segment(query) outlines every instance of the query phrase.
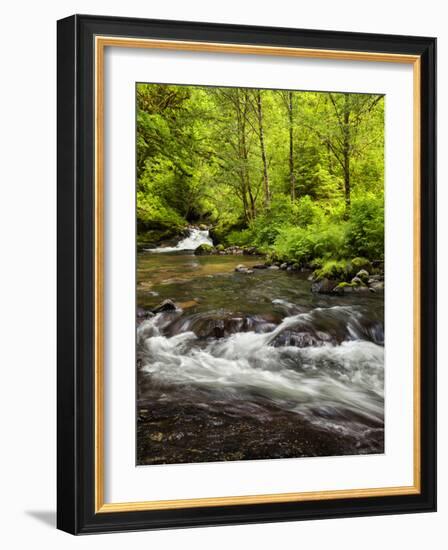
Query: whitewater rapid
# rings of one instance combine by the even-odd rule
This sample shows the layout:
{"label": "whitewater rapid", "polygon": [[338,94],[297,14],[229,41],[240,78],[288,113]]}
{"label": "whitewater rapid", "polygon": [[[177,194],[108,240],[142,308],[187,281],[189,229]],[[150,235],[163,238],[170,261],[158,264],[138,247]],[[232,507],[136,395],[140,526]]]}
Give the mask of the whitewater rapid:
{"label": "whitewater rapid", "polygon": [[[167,328],[171,322],[170,314],[160,314],[141,323],[137,332],[137,352],[144,373],[151,377],[151,383],[181,389],[187,393],[194,388],[198,388],[222,399],[240,401],[242,405],[260,399],[281,408],[301,415],[311,422],[334,430],[337,419],[345,419],[340,429],[357,432],[362,428],[363,420],[381,425],[384,420],[384,347],[378,330],[366,329],[361,310],[355,306],[337,306],[330,308],[316,308],[308,312],[286,317],[277,327],[266,324],[254,330],[234,333],[221,338],[201,338],[192,329],[195,323],[184,322],[179,333],[167,337]],[[330,320],[326,331],[321,319]],[[312,334],[308,339],[298,338],[304,334]],[[298,335],[295,340],[290,334]]]}
{"label": "whitewater rapid", "polygon": [[176,252],[194,250],[203,244],[213,246],[213,242],[209,235],[209,230],[202,230],[195,228],[190,228],[188,231],[188,236],[181,240],[176,246],[172,247],[158,247],[150,249],[144,249],[148,252],[155,253],[161,253]]}

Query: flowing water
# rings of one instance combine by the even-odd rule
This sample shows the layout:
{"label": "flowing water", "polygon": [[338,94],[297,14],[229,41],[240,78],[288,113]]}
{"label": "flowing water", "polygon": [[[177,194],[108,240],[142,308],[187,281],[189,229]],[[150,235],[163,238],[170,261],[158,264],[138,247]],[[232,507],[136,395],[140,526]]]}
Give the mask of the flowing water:
{"label": "flowing water", "polygon": [[190,230],[188,236],[181,240],[179,242],[175,247],[166,246],[164,247],[159,247],[145,250],[148,252],[157,253],[177,252],[187,250],[194,250],[202,244],[213,245],[213,242],[209,235],[209,230],[202,230],[194,228]]}
{"label": "flowing water", "polygon": [[[355,294],[343,297],[316,295],[310,292],[310,283],[304,274],[263,269],[250,274],[234,272],[235,266],[242,263],[248,266],[261,262],[259,258],[248,256],[196,256],[181,246],[191,247],[209,235],[203,232],[185,239],[167,253],[143,252],[138,255],[137,286],[138,435],[137,464],[146,464],[378,453],[384,452],[384,359],[383,296],[378,294]],[[178,309],[153,315],[144,313],[168,298],[176,303]]]}

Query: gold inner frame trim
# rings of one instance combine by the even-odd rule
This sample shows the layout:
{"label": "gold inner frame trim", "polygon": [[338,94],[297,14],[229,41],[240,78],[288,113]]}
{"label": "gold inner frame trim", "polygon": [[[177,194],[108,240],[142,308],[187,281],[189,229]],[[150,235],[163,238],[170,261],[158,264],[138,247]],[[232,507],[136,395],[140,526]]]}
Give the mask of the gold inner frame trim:
{"label": "gold inner frame trim", "polygon": [[[419,494],[421,490],[421,426],[420,419],[421,397],[420,370],[421,366],[420,345],[420,281],[421,259],[420,229],[421,209],[420,203],[421,189],[420,164],[421,146],[420,137],[421,101],[420,93],[421,79],[421,56],[382,53],[266,46],[189,41],[126,38],[107,36],[96,36],[94,45],[95,59],[95,279],[95,344],[94,348],[95,390],[95,423],[94,428],[95,446],[95,492],[94,503],[95,513],[101,513],[190,508],[199,507],[308,501]],[[413,192],[414,204],[413,219],[414,223],[413,308],[414,343],[413,360],[413,485],[389,487],[235,496],[133,502],[105,503],[104,498],[104,52],[106,47],[143,48],[214,53],[228,53],[356,61],[404,63],[413,65]]]}

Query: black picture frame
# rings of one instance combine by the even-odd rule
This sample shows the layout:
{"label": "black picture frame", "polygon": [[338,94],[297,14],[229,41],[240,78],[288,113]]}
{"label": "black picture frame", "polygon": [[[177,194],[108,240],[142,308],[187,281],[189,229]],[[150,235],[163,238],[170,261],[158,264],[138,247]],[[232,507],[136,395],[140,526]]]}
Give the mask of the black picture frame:
{"label": "black picture frame", "polygon": [[[436,42],[435,38],[201,23],[77,15],[58,21],[57,60],[58,208],[58,359],[57,406],[58,426],[57,489],[58,495],[57,528],[73,534],[315,519],[436,511],[436,124]],[[421,396],[420,438],[421,444],[421,481],[419,494],[360,497],[292,502],[280,502],[150,510],[120,511],[95,513],[95,389],[94,365],[95,289],[95,199],[94,192],[95,138],[94,115],[94,39],[97,35],[298,48],[413,55],[421,57],[421,123],[420,127],[421,205],[420,214],[421,256],[420,280]]]}

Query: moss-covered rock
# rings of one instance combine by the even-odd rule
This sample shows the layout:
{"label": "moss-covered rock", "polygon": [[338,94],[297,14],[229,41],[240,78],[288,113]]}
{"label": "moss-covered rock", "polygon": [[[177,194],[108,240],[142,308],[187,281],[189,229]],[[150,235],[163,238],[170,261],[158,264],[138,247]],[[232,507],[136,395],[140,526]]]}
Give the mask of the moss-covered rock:
{"label": "moss-covered rock", "polygon": [[139,229],[137,232],[137,247],[141,248],[148,247],[150,248],[155,247],[163,243],[169,243],[179,238],[183,235],[182,230],[172,227],[173,228],[155,229],[147,229],[149,230]]}
{"label": "moss-covered rock", "polygon": [[214,253],[216,249],[212,246],[207,244],[201,244],[200,246],[195,249],[194,254],[197,255],[210,255]]}
{"label": "moss-covered rock", "polygon": [[314,271],[313,275],[314,279],[318,281],[326,278],[338,281],[344,281],[349,274],[349,269],[348,264],[346,260],[330,260],[325,262],[322,266]]}
{"label": "moss-covered rock", "polygon": [[355,287],[356,287],[356,284],[352,283],[344,282],[340,282],[342,283],[337,284],[333,290],[334,293],[339,295],[348,294],[353,292]]}
{"label": "moss-covered rock", "polygon": [[356,257],[352,259],[351,259],[350,263],[352,267],[353,276],[361,270],[365,270],[369,272],[371,272],[372,268],[372,264],[371,263],[368,259],[361,257]]}
{"label": "moss-covered rock", "polygon": [[369,273],[367,270],[363,269],[359,271],[358,271],[356,275],[356,277],[360,279],[365,283],[367,283],[369,278]]}

